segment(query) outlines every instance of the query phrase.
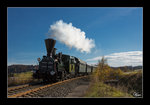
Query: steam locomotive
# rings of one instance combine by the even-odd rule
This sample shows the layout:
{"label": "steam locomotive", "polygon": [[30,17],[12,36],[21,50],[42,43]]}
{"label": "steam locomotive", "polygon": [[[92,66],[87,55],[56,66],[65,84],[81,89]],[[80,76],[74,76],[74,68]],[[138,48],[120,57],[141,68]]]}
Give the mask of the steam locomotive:
{"label": "steam locomotive", "polygon": [[63,52],[58,52],[60,53],[56,54],[56,48],[54,48],[56,41],[57,40],[51,39],[45,39],[45,43],[47,51],[47,56],[43,56],[42,60],[38,59],[39,63],[39,66],[35,73],[33,73],[33,77],[36,79],[41,79],[45,82],[50,82],[48,81],[54,82],[67,79],[70,78],[79,76],[84,75],[86,75],[92,73],[94,67],[87,64],[87,63],[76,57],[64,54],[61,53]]}

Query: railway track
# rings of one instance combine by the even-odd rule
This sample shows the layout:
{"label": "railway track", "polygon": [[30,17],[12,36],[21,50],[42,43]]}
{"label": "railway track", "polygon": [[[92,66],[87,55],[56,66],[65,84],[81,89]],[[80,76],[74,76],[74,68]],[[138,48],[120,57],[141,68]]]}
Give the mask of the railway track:
{"label": "railway track", "polygon": [[26,84],[24,85],[12,87],[10,87],[9,86],[8,91],[11,91],[24,88],[29,86],[29,84]]}
{"label": "railway track", "polygon": [[32,86],[27,84],[27,85],[20,86],[12,88],[9,88],[8,91],[8,98],[14,98],[29,97],[40,97],[44,96],[44,93],[49,90],[47,89],[54,86],[60,85],[64,83],[71,82],[71,81],[86,77],[88,76],[81,76],[83,77],[78,77],[69,79],[62,81],[57,82],[55,83],[44,85],[43,86],[39,85]]}
{"label": "railway track", "polygon": [[16,93],[29,87],[31,86],[28,84],[26,84],[24,85],[19,86],[9,87],[7,91],[8,91],[8,95],[11,95]]}
{"label": "railway track", "polygon": [[42,86],[42,84],[32,85],[28,84],[24,84],[26,85],[17,86],[8,88],[8,96],[9,96],[20,93],[26,91],[36,88]]}

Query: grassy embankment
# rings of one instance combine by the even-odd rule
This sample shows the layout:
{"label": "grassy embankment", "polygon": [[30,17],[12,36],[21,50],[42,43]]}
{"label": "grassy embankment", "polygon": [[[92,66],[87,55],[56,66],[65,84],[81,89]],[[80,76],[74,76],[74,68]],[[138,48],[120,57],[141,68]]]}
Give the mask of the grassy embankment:
{"label": "grassy embankment", "polygon": [[135,71],[128,73],[124,73],[119,80],[118,84],[123,87],[126,87],[127,88],[127,92],[131,94],[137,93],[142,95],[142,70],[137,70],[139,71]]}
{"label": "grassy embankment", "polygon": [[[91,76],[91,82],[89,88],[86,93],[85,96],[86,97],[133,97],[132,94],[134,92],[142,93],[142,73],[141,71],[137,72],[127,73],[122,72],[120,69],[114,70],[108,66],[105,62],[105,61],[104,57],[99,63],[98,66],[95,71]],[[117,85],[111,85],[105,84],[105,81],[109,80],[113,80],[114,79],[118,79],[118,81]]]}
{"label": "grassy embankment", "polygon": [[22,85],[27,83],[31,83],[31,82],[35,81],[32,77],[32,75],[33,73],[29,71],[29,72],[18,73],[14,73],[13,77],[8,77],[8,86]]}

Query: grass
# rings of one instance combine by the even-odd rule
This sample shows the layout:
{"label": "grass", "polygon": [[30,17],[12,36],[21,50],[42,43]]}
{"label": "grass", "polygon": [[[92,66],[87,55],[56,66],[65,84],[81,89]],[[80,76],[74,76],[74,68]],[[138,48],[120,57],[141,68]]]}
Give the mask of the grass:
{"label": "grass", "polygon": [[114,88],[116,87],[114,87],[103,83],[102,81],[96,82],[93,81],[93,83],[92,81],[84,97],[131,97],[133,96],[122,90],[126,90],[121,87]]}
{"label": "grass", "polygon": [[119,81],[118,84],[121,86],[127,87],[128,89],[128,93],[133,94],[131,93],[136,92],[142,94],[142,70],[138,70],[140,71],[135,71],[128,74],[122,75],[122,76]]}
{"label": "grass", "polygon": [[21,73],[14,73],[14,76],[12,77],[8,77],[8,86],[11,86],[20,85],[33,82],[32,74],[34,73],[31,72],[25,72]]}

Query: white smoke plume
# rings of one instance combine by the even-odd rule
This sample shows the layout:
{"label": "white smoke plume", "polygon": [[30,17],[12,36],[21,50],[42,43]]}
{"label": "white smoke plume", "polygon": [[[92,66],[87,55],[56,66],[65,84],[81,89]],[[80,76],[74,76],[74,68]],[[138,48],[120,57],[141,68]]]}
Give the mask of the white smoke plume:
{"label": "white smoke plume", "polygon": [[60,41],[60,42],[65,44],[66,45],[71,48],[73,47],[80,51],[80,52],[84,52],[89,53],[91,52],[91,49],[95,47],[95,44],[93,39],[90,39],[85,36],[85,32],[80,30],[80,29],[73,26],[72,27],[72,23],[66,24],[68,23],[63,22],[63,20],[58,20],[60,21],[56,21],[56,23],[52,25],[50,25],[49,34],[50,32],[50,37],[56,38],[56,40]]}

